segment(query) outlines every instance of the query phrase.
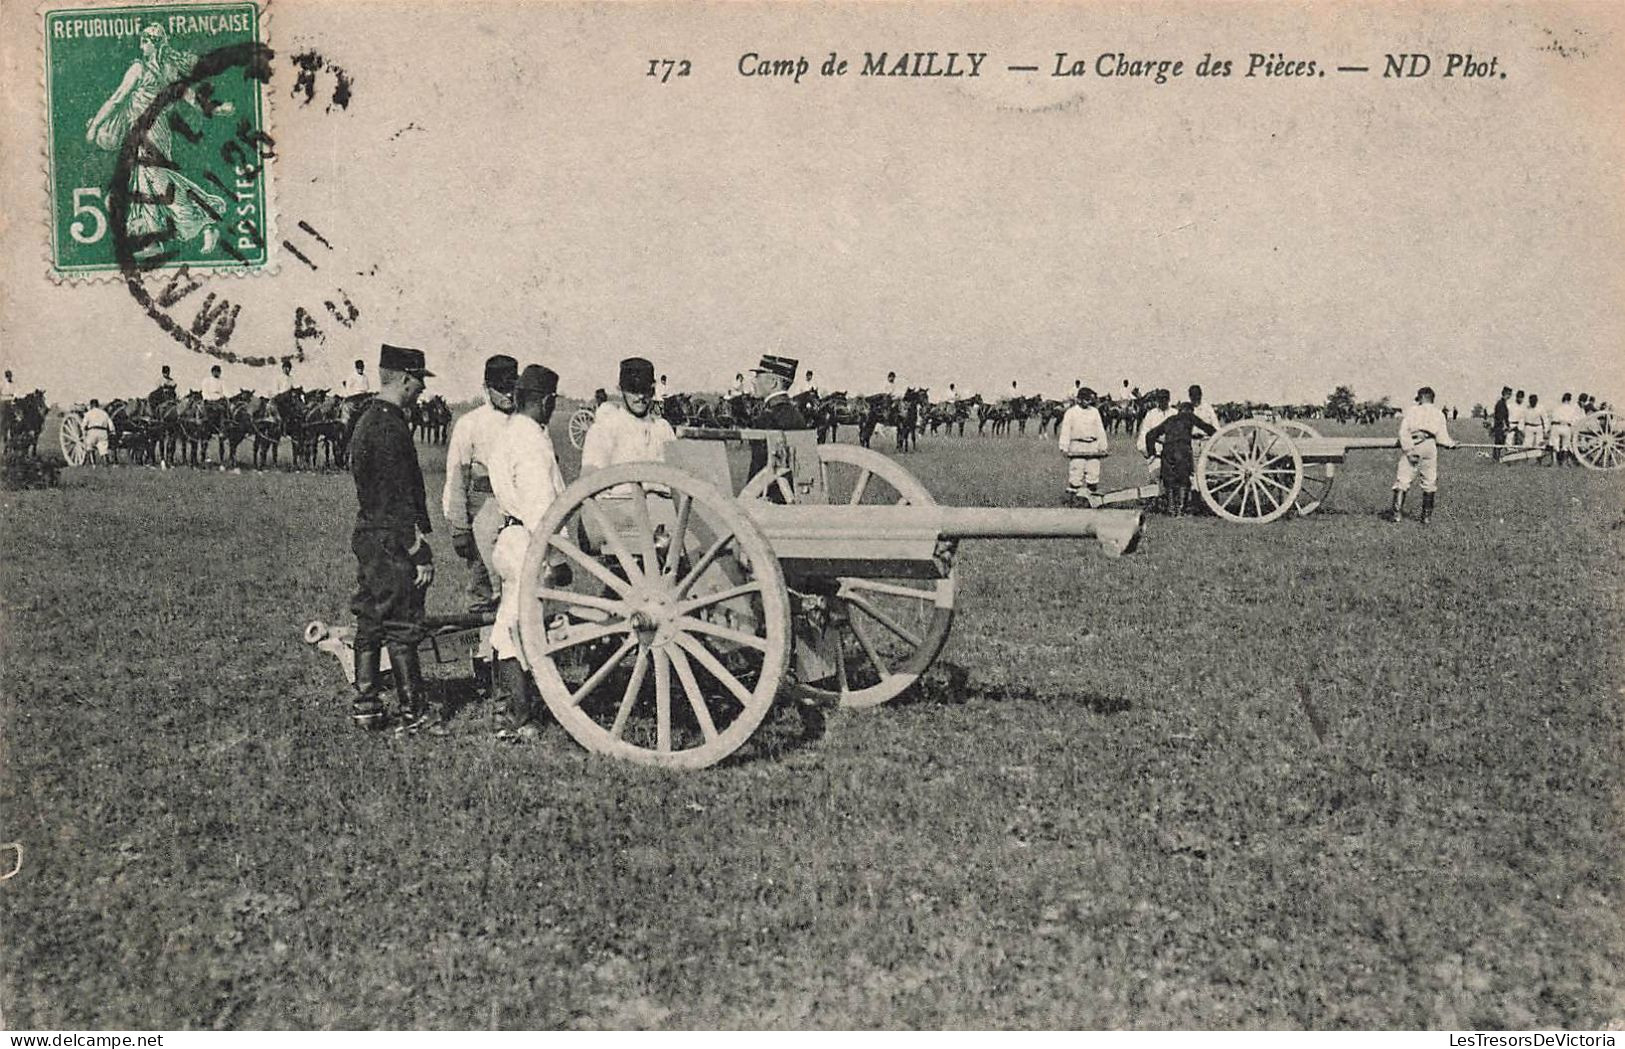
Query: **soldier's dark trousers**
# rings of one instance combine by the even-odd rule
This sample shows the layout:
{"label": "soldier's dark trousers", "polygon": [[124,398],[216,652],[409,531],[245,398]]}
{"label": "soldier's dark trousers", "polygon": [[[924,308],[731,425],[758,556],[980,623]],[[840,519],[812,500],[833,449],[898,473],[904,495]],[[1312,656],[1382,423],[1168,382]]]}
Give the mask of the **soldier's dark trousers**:
{"label": "soldier's dark trousers", "polygon": [[356,642],[358,649],[363,645],[415,644],[422,640],[425,590],[414,585],[416,570],[405,552],[414,538],[398,530],[358,529],[352,536],[352,550],[358,560],[357,588],[350,605],[356,620]]}

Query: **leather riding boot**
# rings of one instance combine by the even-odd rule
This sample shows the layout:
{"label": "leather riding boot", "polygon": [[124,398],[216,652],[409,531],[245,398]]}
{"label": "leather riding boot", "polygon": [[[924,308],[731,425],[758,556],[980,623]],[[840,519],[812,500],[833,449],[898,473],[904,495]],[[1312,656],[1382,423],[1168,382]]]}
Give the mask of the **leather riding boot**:
{"label": "leather riding boot", "polygon": [[1404,502],[1408,493],[1404,490],[1395,489],[1393,493],[1391,507],[1379,515],[1384,521],[1397,522],[1402,519]]}
{"label": "leather riding boot", "polygon": [[509,658],[498,660],[495,666],[496,682],[502,705],[502,723],[498,732],[499,738],[518,739],[535,735],[538,728],[535,697],[529,676],[518,660]]}
{"label": "leather riding boot", "polygon": [[359,727],[369,729],[382,728],[386,715],[379,682],[380,647],[375,641],[369,644],[358,644],[354,650],[355,664],[355,698],[352,702],[351,720]]}
{"label": "leather riding boot", "polygon": [[395,688],[399,713],[398,730],[410,732],[426,729],[435,734],[445,734],[443,722],[429,702],[427,689],[422,677],[420,657],[415,644],[391,643],[388,648],[395,680]]}
{"label": "leather riding boot", "polygon": [[1420,514],[1418,521],[1424,525],[1428,524],[1434,508],[1435,500],[1435,493],[1431,492],[1424,492],[1422,496],[1422,502]]}

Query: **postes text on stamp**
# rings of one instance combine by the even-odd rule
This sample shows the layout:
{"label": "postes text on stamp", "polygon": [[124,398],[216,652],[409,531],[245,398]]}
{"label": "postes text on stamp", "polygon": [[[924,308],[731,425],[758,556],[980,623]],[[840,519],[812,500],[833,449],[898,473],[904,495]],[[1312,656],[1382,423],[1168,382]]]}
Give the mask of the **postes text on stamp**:
{"label": "postes text on stamp", "polygon": [[[239,3],[66,8],[44,14],[47,150],[52,268],[60,276],[116,274],[122,269],[256,270],[268,263],[266,135],[261,78],[248,73],[254,62],[209,62],[209,57],[263,51],[259,4]],[[241,75],[209,76],[209,65],[234,66]]]}

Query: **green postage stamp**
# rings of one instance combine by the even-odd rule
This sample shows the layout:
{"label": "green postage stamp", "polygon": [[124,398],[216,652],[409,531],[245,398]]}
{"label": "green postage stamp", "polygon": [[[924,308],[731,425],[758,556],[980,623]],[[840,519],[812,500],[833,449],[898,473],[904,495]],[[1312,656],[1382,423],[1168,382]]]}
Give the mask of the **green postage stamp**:
{"label": "green postage stamp", "polygon": [[54,274],[66,277],[172,269],[253,271],[268,262],[268,159],[272,153],[262,96],[270,52],[264,47],[260,4],[238,3],[65,8],[44,13],[47,144],[51,256]]}

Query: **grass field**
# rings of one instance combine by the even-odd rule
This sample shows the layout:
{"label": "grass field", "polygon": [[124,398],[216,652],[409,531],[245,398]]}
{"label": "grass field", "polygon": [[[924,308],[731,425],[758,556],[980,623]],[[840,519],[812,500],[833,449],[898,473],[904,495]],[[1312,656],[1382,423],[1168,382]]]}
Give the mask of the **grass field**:
{"label": "grass field", "polygon": [[[1445,453],[1439,512],[1431,528],[1381,523],[1394,452],[1352,461],[1321,514],[1259,528],[1153,517],[1140,553],[1110,562],[1084,542],[979,542],[962,547],[959,615],[943,659],[968,670],[968,685],[809,721],[784,710],[746,758],[701,773],[666,774],[585,756],[556,726],[531,748],[493,743],[482,706],[463,709],[448,740],[398,740],[352,730],[333,661],[299,641],[308,618],[347,619],[353,488],[345,475],[69,470],[62,490],[0,494],[4,727],[0,838],[25,844],[23,872],[0,886],[4,1023],[19,1028],[504,1027],[1596,1027],[1625,1022],[1625,848],[1621,698],[1625,477],[1492,464],[1469,452]],[[905,462],[944,503],[1053,506],[1065,469],[1047,439],[929,439]],[[442,570],[430,608],[454,611],[462,578],[437,527]],[[1107,464],[1107,487],[1139,482],[1137,461],[1122,451]],[[423,449],[432,503],[440,488],[439,451]]]}

